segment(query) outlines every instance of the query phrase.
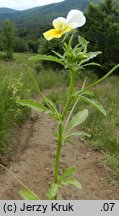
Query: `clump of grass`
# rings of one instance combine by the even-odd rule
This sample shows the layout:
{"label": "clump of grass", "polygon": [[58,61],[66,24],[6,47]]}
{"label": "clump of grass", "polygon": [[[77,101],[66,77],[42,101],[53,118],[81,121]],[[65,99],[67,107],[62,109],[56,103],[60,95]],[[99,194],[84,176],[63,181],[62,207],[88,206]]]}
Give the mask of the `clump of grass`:
{"label": "clump of grass", "polygon": [[27,97],[30,93],[25,84],[24,75],[25,72],[22,67],[21,67],[15,63],[6,62],[1,62],[0,73],[1,78],[0,81],[0,153],[4,153],[6,151],[6,147],[9,139],[11,137],[10,132],[11,128],[15,127],[16,125],[20,123],[28,116],[29,112],[30,112],[28,108],[20,106],[21,105],[16,104],[16,100]]}

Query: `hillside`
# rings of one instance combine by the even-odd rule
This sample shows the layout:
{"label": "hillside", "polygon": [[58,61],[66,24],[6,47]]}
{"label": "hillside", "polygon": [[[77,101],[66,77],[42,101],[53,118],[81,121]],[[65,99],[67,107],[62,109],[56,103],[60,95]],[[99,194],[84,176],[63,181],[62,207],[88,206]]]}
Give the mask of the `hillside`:
{"label": "hillside", "polygon": [[20,13],[20,11],[8,8],[0,8],[0,20],[9,19],[15,19]]}
{"label": "hillside", "polygon": [[[0,8],[0,20],[9,19],[7,18],[14,20],[18,26],[21,26],[26,25],[30,26],[35,23],[35,24],[40,23],[40,25],[43,25],[51,22],[51,20],[58,16],[65,16],[69,11],[70,10],[74,8],[82,10],[84,10],[87,6],[90,0],[65,0],[65,1],[48,5],[43,6],[25,10],[21,11],[18,11],[6,8]],[[91,0],[95,2],[98,0]],[[42,19],[44,21],[41,23]]]}

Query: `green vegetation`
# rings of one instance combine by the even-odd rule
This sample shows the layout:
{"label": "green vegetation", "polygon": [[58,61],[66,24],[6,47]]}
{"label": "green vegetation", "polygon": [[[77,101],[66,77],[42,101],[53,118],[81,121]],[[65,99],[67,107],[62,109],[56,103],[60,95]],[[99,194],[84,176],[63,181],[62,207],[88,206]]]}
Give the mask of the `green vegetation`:
{"label": "green vegetation", "polygon": [[[118,181],[119,175],[119,123],[119,96],[118,91],[119,81],[119,77],[117,76],[113,76],[111,77],[110,77],[97,87],[93,89],[94,94],[96,97],[103,105],[107,113],[107,116],[105,117],[94,108],[91,107],[93,106],[88,106],[89,113],[89,117],[88,117],[86,122],[81,126],[81,129],[85,129],[90,135],[91,133],[91,138],[89,138],[85,139],[85,142],[90,143],[94,148],[98,150],[102,150],[105,154],[105,160],[112,168],[113,173],[116,177]],[[62,108],[63,107],[68,96],[68,92],[64,93],[64,91],[58,92],[56,91],[51,93],[50,98],[54,101],[56,102],[57,106],[62,104]],[[75,110],[75,112],[76,112],[85,105],[85,103],[79,102]]]}
{"label": "green vegetation", "polygon": [[[12,136],[12,129],[25,120],[30,113],[29,109],[16,104],[16,100],[30,97],[35,95],[37,91],[29,75],[29,71],[32,71],[38,83],[42,90],[47,89],[54,89],[50,97],[62,109],[68,96],[68,91],[67,87],[69,83],[69,77],[66,71],[57,65],[57,63],[48,63],[42,64],[38,62],[28,61],[29,57],[36,53],[51,55],[53,49],[56,51],[60,52],[62,48],[59,44],[59,41],[55,40],[48,42],[42,37],[42,33],[51,27],[50,22],[58,16],[65,16],[70,9],[74,8],[84,9],[87,5],[87,0],[83,1],[75,0],[67,0],[60,3],[19,12],[7,9],[4,14],[2,13],[5,9],[0,9],[0,19],[11,18],[16,22],[17,30],[17,37],[15,38],[15,30],[14,26],[10,24],[10,21],[5,22],[5,28],[0,29],[0,80],[0,153],[3,153],[7,151],[7,145],[10,141]],[[119,80],[119,76],[112,76],[103,83],[94,89],[95,95],[105,108],[108,116],[104,117],[98,111],[89,106],[88,106],[90,113],[89,117],[82,127],[82,129],[85,128],[88,133],[92,134],[92,139],[88,138],[84,141],[91,144],[96,150],[102,150],[105,154],[105,160],[112,168],[114,175],[119,178],[119,136],[118,132],[119,128],[119,96],[118,92]],[[88,73],[89,77],[88,84],[104,74],[109,69],[118,63],[119,49],[119,12],[118,1],[109,0],[105,0],[98,4],[90,3],[86,12],[87,22],[83,30],[81,28],[77,34],[83,34],[90,43],[89,46],[91,50],[99,50],[103,53],[95,60],[103,66],[95,71],[96,75],[89,71]],[[76,83],[77,88],[82,85],[84,78],[83,74],[80,78],[77,74]],[[10,61],[6,61],[4,57],[12,58],[12,51],[14,50],[14,58]],[[76,107],[75,112],[85,104],[80,102]],[[41,19],[45,22],[40,23]],[[88,70],[92,70],[92,68],[88,68]],[[116,70],[117,75],[119,70]]]}
{"label": "green vegetation", "polygon": [[6,20],[3,25],[3,48],[6,53],[6,59],[13,59],[13,50],[15,38],[15,27],[14,23],[9,20]]}
{"label": "green vegetation", "polygon": [[[102,66],[101,70],[98,70],[98,74],[101,75],[105,74],[107,70],[112,67],[119,62],[119,11],[119,5],[116,1],[110,0],[106,0],[104,1],[103,1],[99,4],[90,3],[87,9],[86,16],[87,16],[87,20],[86,24],[82,30],[86,38],[90,43],[90,49],[93,50],[101,50],[103,54],[98,57],[97,58],[98,64],[99,62]],[[118,73],[119,71],[117,71],[117,75]]]}
{"label": "green vegetation", "polygon": [[[48,89],[55,88],[63,86],[66,86],[68,82],[66,76],[66,74],[62,71],[58,69],[54,71],[49,68],[47,71],[43,67],[43,66],[38,63],[37,64],[28,60],[31,56],[31,54],[24,54],[14,53],[14,58],[13,60],[9,62],[10,61],[1,60],[0,63],[0,77],[1,75],[0,84],[0,153],[3,153],[7,151],[7,145],[9,141],[9,144],[12,137],[12,130],[18,124],[22,123],[27,117],[30,113],[29,109],[16,104],[16,100],[18,99],[22,99],[27,97],[31,97],[31,95],[36,95],[37,91],[34,85],[30,76],[29,75],[29,70],[31,70],[34,74],[38,82],[42,89]],[[2,57],[5,54],[1,53]]]}
{"label": "green vegetation", "polygon": [[108,164],[112,167],[113,174],[119,179],[119,96],[118,92],[119,82],[119,77],[117,76],[113,76],[109,78],[108,78],[104,83],[100,85],[95,89],[94,88],[94,92],[99,101],[102,103],[105,108],[107,112],[107,116],[105,117],[101,116],[101,114],[94,109],[90,108],[89,112],[90,112],[89,118],[87,120],[87,124],[84,123],[84,127],[87,127],[87,131],[92,134],[91,140],[88,140],[88,144],[89,143],[99,150],[103,150],[105,152],[106,156],[106,160]]}
{"label": "green vegetation", "polygon": [[[21,98],[26,98],[26,96],[34,95],[37,92],[33,83],[29,76],[28,71],[29,66],[31,67],[34,74],[39,85],[43,89],[49,89],[54,88],[50,97],[55,103],[56,101],[57,107],[60,103],[62,109],[67,99],[68,94],[68,90],[66,87],[68,85],[69,81],[66,74],[63,70],[44,69],[44,67],[38,63],[34,63],[27,60],[32,54],[14,54],[15,60],[12,62],[6,62],[2,61],[0,62],[1,66],[0,71],[1,76],[0,87],[0,117],[1,121],[0,126],[0,152],[5,153],[7,144],[11,140],[12,134],[11,128],[15,128],[16,124],[20,124],[26,118],[29,113],[29,110],[16,104],[16,99]],[[117,178],[119,175],[119,167],[118,163],[119,155],[119,137],[118,133],[119,125],[119,115],[118,111],[119,107],[119,101],[118,86],[119,80],[118,76],[113,76],[108,78],[104,83],[94,89],[94,92],[99,101],[103,104],[107,112],[107,116],[103,117],[98,111],[89,106],[89,116],[85,124],[84,122],[82,129],[85,127],[88,133],[92,134],[92,137],[84,141],[89,143],[99,150],[103,150],[105,153],[105,157],[106,161],[112,168],[114,174]],[[90,72],[88,72],[90,79],[86,82],[90,83],[98,78]],[[76,86],[78,87],[82,85],[84,78],[83,76],[81,77],[77,77],[77,82]],[[79,103],[76,109],[83,106]],[[65,87],[65,90],[61,88],[57,90],[58,87]],[[29,88],[31,90],[29,93]]]}
{"label": "green vegetation", "polygon": [[29,95],[30,95],[29,89],[27,87],[25,81],[26,70],[22,67],[22,64],[18,64],[14,62],[2,62],[4,61],[0,62],[0,78],[1,76],[0,83],[0,153],[2,153],[6,152],[8,148],[7,145],[10,141],[12,137],[12,133],[11,130],[18,124],[19,124],[26,119],[25,118],[29,115],[30,111],[29,109],[25,108],[16,104],[16,100],[20,98],[23,98]]}

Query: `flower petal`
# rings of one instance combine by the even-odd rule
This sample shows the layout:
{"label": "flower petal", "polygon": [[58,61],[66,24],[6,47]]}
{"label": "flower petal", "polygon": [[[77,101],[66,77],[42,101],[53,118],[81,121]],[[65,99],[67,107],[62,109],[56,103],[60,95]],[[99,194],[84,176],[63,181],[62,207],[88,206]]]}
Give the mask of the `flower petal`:
{"label": "flower petal", "polygon": [[71,31],[73,28],[74,30],[73,25],[74,24],[70,23],[68,25],[67,23],[63,32],[63,34],[64,34]]}
{"label": "flower petal", "polygon": [[44,36],[48,41],[54,38],[60,38],[62,36],[62,32],[59,31],[55,29],[52,29],[42,34],[44,35]]}
{"label": "flower petal", "polygon": [[86,17],[84,16],[83,12],[82,12],[79,10],[73,9],[75,10],[71,10],[68,14],[66,19],[67,21],[67,23],[72,23],[72,28],[74,28],[74,29],[78,27],[80,27],[84,25],[86,21]]}
{"label": "flower petal", "polygon": [[56,19],[53,21],[53,27],[57,30],[61,31],[64,30],[66,23],[66,19],[62,17],[60,17]]}

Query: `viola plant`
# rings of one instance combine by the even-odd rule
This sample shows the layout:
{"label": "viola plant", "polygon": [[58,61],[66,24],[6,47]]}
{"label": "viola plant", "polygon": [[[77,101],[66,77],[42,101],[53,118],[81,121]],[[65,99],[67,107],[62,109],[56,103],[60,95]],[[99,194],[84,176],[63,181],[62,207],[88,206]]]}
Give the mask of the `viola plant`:
{"label": "viola plant", "polygon": [[[82,73],[85,68],[90,65],[99,66],[100,64],[90,61],[97,56],[102,53],[100,51],[92,52],[88,52],[88,42],[82,37],[78,35],[78,43],[74,47],[72,44],[75,31],[73,30],[84,25],[86,21],[86,19],[82,12],[78,10],[71,10],[68,14],[67,18],[59,17],[53,21],[53,26],[54,28],[48,31],[43,34],[46,40],[50,40],[54,38],[61,38],[65,34],[66,34],[61,44],[63,50],[63,54],[53,51],[53,55],[38,55],[30,58],[31,61],[49,61],[56,62],[64,67],[68,71],[70,78],[69,92],[68,99],[65,106],[63,110],[59,109],[55,103],[47,97],[45,97],[32,74],[31,75],[35,85],[39,93],[40,97],[40,101],[26,100],[18,100],[17,103],[31,108],[40,112],[45,113],[53,117],[57,124],[57,134],[54,138],[57,146],[55,161],[54,166],[54,176],[47,193],[47,198],[50,200],[57,200],[61,188],[66,185],[72,185],[79,189],[82,188],[80,183],[75,177],[76,167],[67,167],[67,169],[63,171],[61,175],[59,173],[59,167],[60,161],[61,149],[63,145],[72,142],[72,137],[77,136],[81,137],[86,136],[90,137],[90,135],[84,131],[79,130],[77,126],[81,125],[85,121],[89,114],[88,109],[79,110],[78,113],[74,114],[75,107],[79,101],[93,106],[101,112],[106,117],[106,112],[102,105],[94,98],[94,95],[90,89],[98,84],[108,77],[111,73],[119,67],[119,65],[116,66],[105,75],[105,76],[88,86],[86,86],[86,79],[81,88],[77,90],[75,86],[75,82],[77,74]],[[23,199],[34,200],[39,199],[38,196],[33,193],[27,188],[25,186],[25,190],[19,192],[19,193]],[[66,38],[67,34],[71,36],[68,42],[66,42]]]}

